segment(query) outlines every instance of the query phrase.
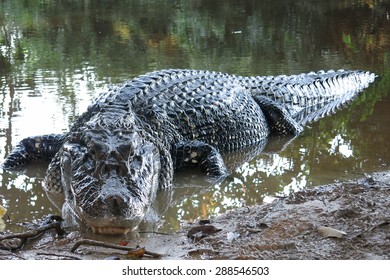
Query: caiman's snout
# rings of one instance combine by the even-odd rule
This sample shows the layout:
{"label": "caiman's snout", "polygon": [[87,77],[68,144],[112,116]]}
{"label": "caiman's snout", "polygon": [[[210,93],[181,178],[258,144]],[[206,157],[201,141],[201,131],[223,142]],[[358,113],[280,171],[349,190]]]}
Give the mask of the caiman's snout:
{"label": "caiman's snout", "polygon": [[80,216],[95,233],[112,235],[125,234],[137,228],[139,224],[142,220],[147,210],[148,200],[145,201],[140,197],[135,194],[131,185],[124,181],[118,176],[113,176],[104,181],[101,181],[100,189],[96,194],[95,199],[85,200],[80,210],[82,211]]}
{"label": "caiman's snout", "polygon": [[122,211],[128,207],[128,199],[126,199],[123,195],[117,194],[110,194],[103,198],[103,202],[106,206],[108,212],[112,213],[112,215],[121,215]]}
{"label": "caiman's snout", "polygon": [[129,231],[134,229],[138,224],[134,223],[135,221],[140,220],[140,216],[137,220],[133,216],[130,222],[128,218],[132,211],[130,203],[130,199],[127,194],[121,193],[123,192],[110,190],[108,194],[106,190],[100,195],[98,200],[91,207],[95,209],[100,209],[99,213],[96,212],[91,216],[95,218],[90,221],[87,220],[87,222],[95,233],[104,234],[114,235],[121,234],[127,234]]}
{"label": "caiman's snout", "polygon": [[129,187],[122,182],[119,177],[109,177],[104,183],[100,191],[98,198],[95,202],[97,205],[93,208],[99,209],[103,212],[105,217],[119,218],[124,217],[131,212],[131,208],[132,194],[129,189]]}

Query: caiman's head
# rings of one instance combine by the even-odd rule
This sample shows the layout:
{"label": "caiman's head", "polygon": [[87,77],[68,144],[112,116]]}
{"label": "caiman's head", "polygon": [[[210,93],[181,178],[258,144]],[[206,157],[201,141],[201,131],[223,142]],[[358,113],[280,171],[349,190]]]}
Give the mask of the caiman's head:
{"label": "caiman's head", "polygon": [[62,148],[60,160],[61,172],[61,180],[65,193],[65,202],[67,207],[74,211],[77,217],[91,227],[94,232],[104,234],[124,234],[136,228],[153,202],[158,186],[158,181],[161,167],[159,153],[156,146],[142,138],[137,132],[130,132],[120,130],[86,129],[73,138],[69,137]]}

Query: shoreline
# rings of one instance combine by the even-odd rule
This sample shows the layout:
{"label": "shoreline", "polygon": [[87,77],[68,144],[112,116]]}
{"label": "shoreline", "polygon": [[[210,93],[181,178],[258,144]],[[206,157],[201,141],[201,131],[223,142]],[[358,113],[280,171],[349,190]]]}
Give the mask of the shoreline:
{"label": "shoreline", "polygon": [[[267,259],[271,260],[300,259],[308,260],[315,259],[390,259],[390,171],[374,173],[367,177],[356,180],[324,185],[293,193],[289,197],[276,199],[270,203],[238,208],[219,215],[211,224],[201,225],[193,223],[184,223],[180,231],[172,234],[151,234],[128,242],[127,246],[135,248],[140,246],[164,259],[182,260],[201,259]],[[83,239],[78,231],[69,232],[60,238],[55,231],[48,231],[31,241],[21,249],[14,252],[0,248],[0,259],[108,259],[150,258],[139,250],[134,255],[120,250],[95,246],[79,248],[71,253],[71,249],[73,245]]]}

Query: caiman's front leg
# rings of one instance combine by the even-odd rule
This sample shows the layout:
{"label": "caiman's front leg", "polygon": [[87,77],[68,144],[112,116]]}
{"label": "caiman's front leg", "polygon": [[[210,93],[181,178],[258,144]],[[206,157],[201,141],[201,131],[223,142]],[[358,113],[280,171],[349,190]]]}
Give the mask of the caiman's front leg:
{"label": "caiman's front leg", "polygon": [[31,161],[38,160],[51,160],[59,150],[63,143],[65,136],[64,134],[50,134],[48,135],[44,135],[26,138],[19,142],[15,148],[11,152],[5,160],[1,166],[5,169],[13,169],[27,164]]}
{"label": "caiman's front leg", "polygon": [[228,172],[222,157],[218,150],[212,146],[208,144],[201,141],[194,140],[192,141],[184,141],[177,144],[175,146],[172,153],[172,157],[174,161],[174,165],[175,169],[179,169],[187,167],[194,167],[199,166],[201,171],[208,176],[213,177],[218,177],[218,178],[226,176]]}

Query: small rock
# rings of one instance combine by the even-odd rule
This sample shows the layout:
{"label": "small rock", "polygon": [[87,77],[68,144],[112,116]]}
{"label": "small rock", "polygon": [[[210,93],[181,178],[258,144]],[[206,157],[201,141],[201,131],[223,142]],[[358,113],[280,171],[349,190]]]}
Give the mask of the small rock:
{"label": "small rock", "polygon": [[227,238],[228,242],[231,242],[236,239],[240,236],[240,234],[236,232],[228,232],[227,234]]}
{"label": "small rock", "polygon": [[318,227],[318,231],[322,236],[327,237],[341,238],[348,233],[338,230],[333,228],[322,226],[323,227]]}
{"label": "small rock", "polygon": [[222,230],[215,227],[212,225],[199,225],[201,226],[196,226],[190,229],[187,234],[187,237],[190,238],[195,241],[198,241],[203,238],[210,235],[220,231]]}

